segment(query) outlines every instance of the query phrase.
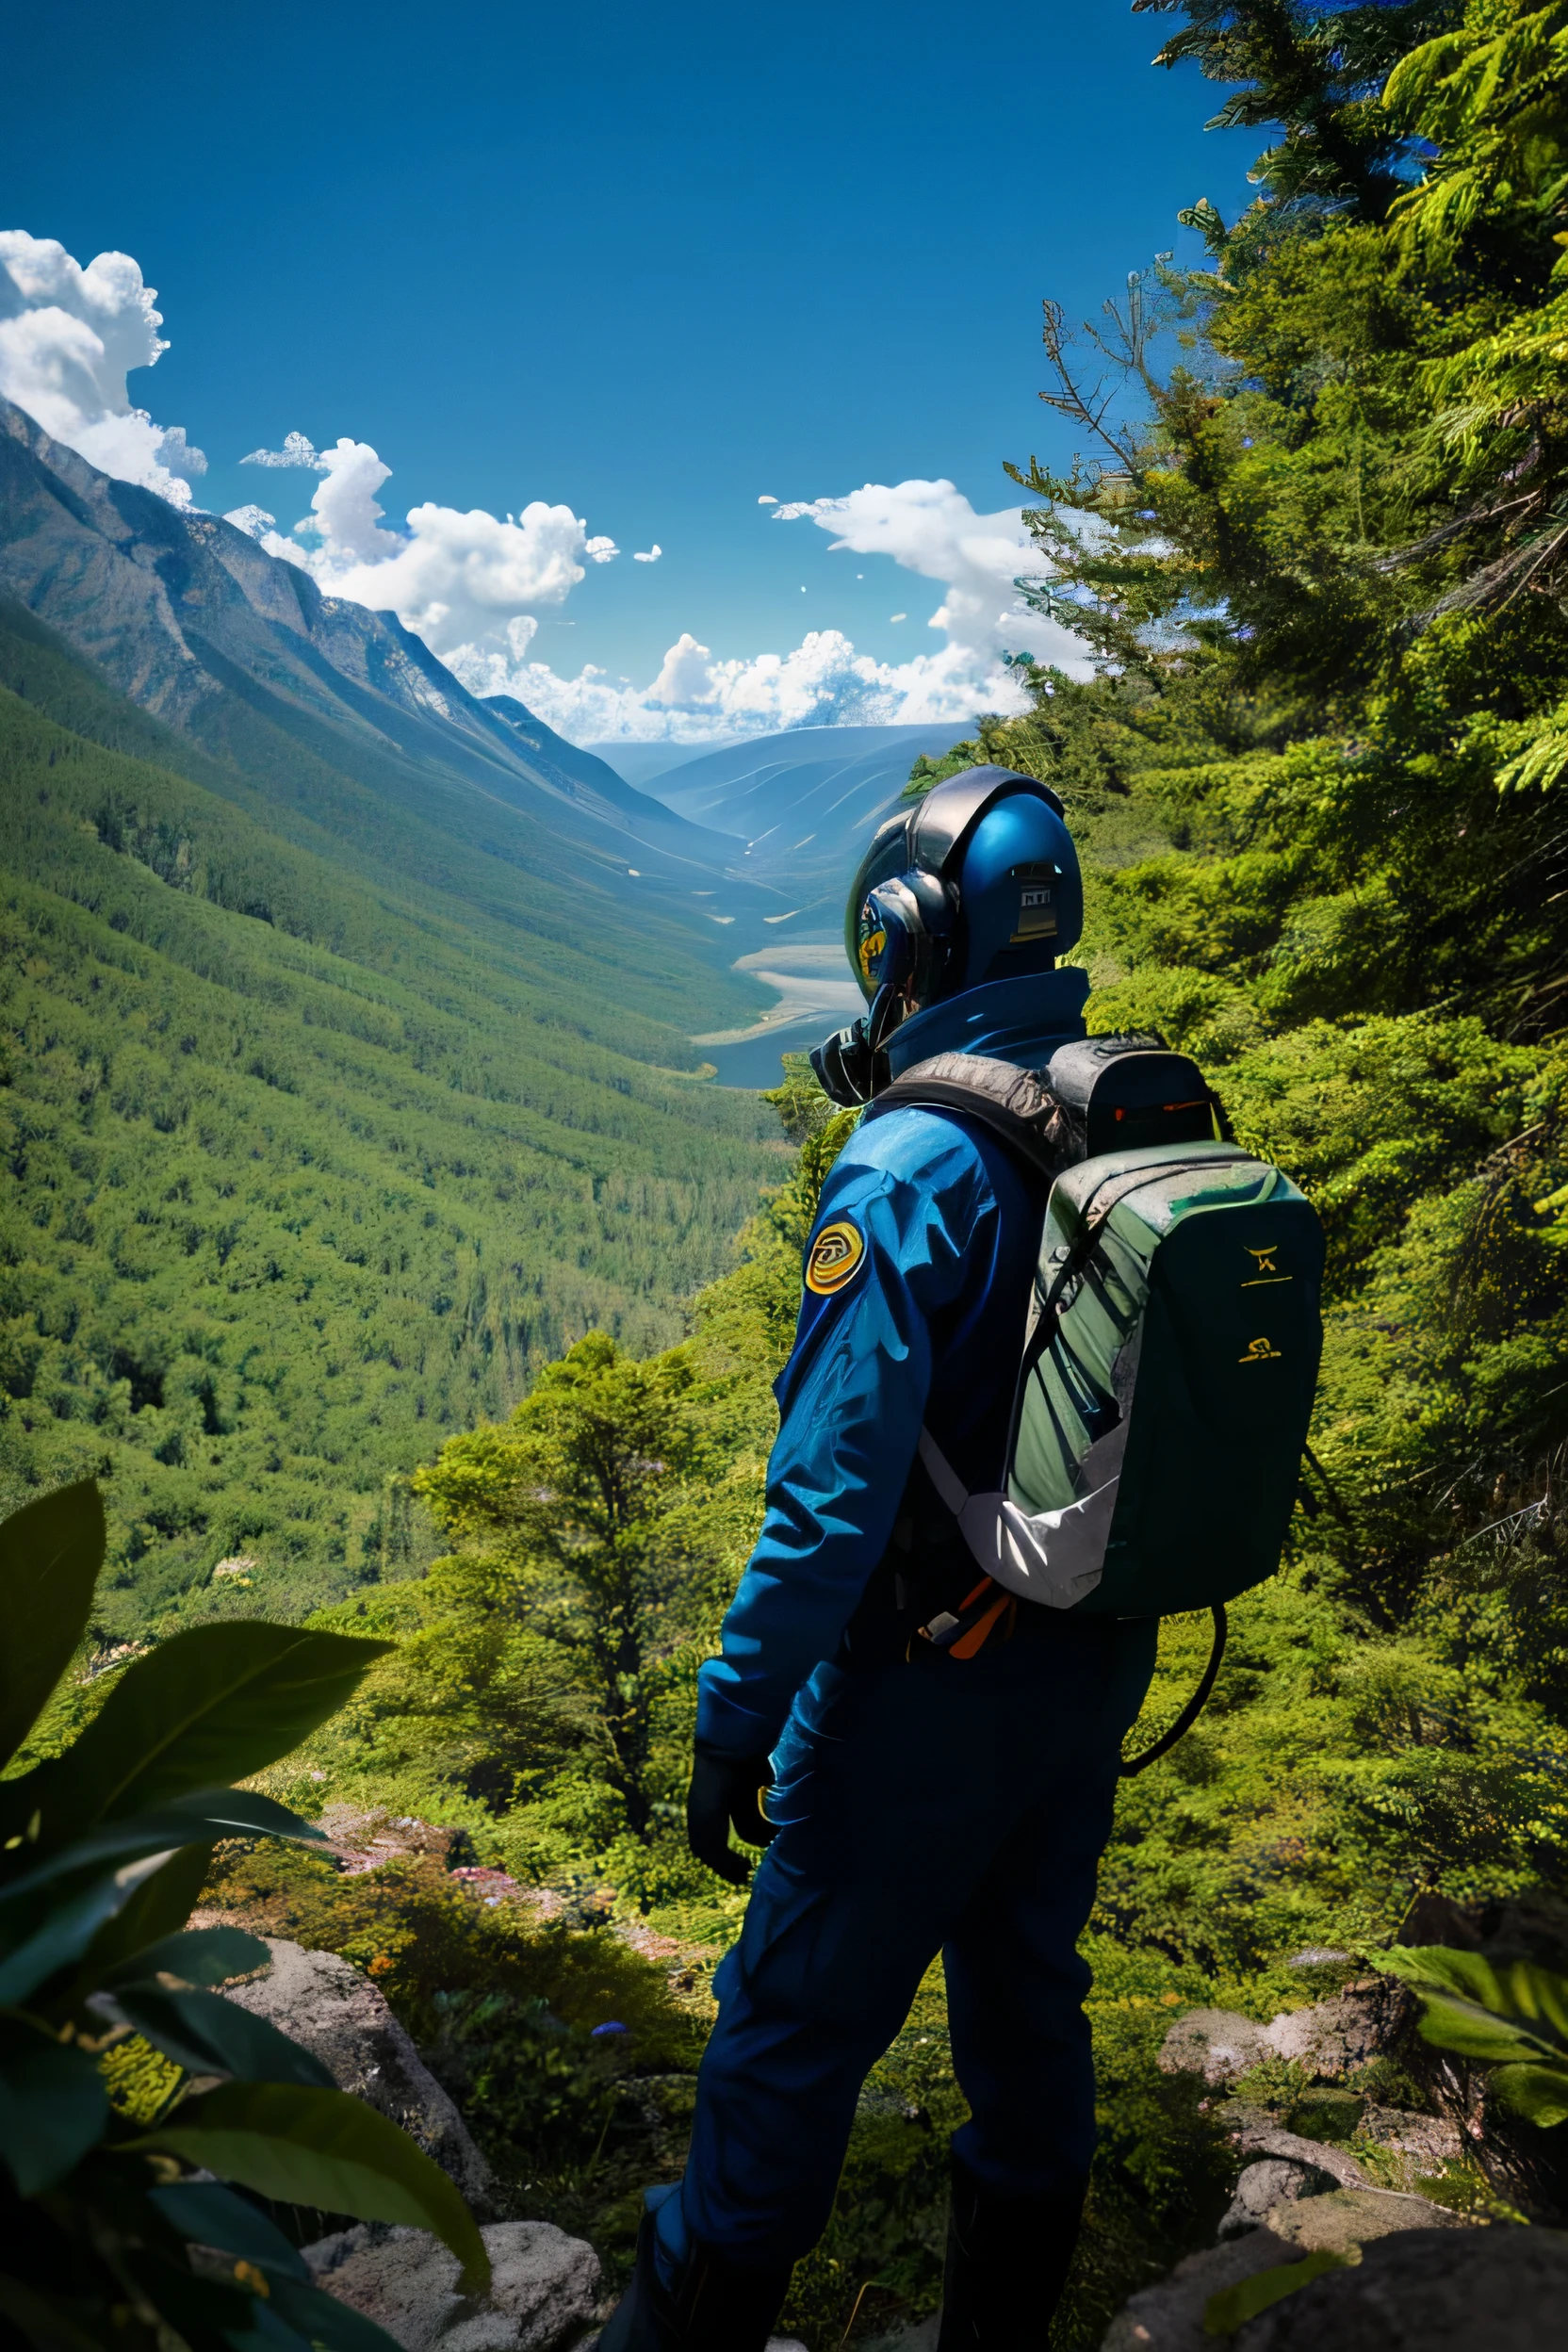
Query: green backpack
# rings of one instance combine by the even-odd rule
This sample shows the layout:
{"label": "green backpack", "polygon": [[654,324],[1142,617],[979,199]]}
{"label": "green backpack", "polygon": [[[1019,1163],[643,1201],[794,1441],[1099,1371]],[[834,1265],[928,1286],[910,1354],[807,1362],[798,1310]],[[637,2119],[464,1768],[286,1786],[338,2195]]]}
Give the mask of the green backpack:
{"label": "green backpack", "polygon": [[877,1097],[874,1116],[915,1102],[959,1109],[983,1122],[1052,1180],[1007,1446],[1004,1492],[970,1495],[926,1430],[919,1443],[925,1470],[985,1577],[966,1604],[923,1628],[936,1644],[968,1656],[977,1628],[1011,1596],[1054,1609],[1139,1618],[1209,1607],[1217,1611],[1217,1649],[1191,1716],[1206,1696],[1223,1646],[1223,1603],[1275,1573],[1298,1492],[1321,1351],[1322,1231],[1315,1211],[1286,1177],[1227,1138],[1222,1109],[1190,1059],[1139,1037],[1091,1038],[1062,1048],[1040,1073],[974,1055],[946,1054],[913,1068]]}

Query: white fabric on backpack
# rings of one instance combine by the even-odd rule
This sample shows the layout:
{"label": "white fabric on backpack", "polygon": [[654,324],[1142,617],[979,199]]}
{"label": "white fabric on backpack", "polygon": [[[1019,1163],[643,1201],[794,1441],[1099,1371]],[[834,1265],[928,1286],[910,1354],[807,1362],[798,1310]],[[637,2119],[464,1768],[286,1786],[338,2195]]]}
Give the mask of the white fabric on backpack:
{"label": "white fabric on backpack", "polygon": [[1030,1516],[1002,1493],[970,1494],[925,1428],[920,1431],[919,1453],[939,1496],[953,1515],[974,1560],[999,1586],[1021,1598],[1049,1608],[1070,1609],[1100,1584],[1119,1493],[1119,1475],[1129,1427],[1127,1416],[1092,1445],[1084,1458],[1079,1471],[1089,1489],[1074,1503]]}

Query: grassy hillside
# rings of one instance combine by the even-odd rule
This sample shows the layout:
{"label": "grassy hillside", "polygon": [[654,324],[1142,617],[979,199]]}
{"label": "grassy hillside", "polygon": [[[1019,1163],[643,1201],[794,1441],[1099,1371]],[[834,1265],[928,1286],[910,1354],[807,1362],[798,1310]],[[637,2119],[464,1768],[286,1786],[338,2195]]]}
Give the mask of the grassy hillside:
{"label": "grassy hillside", "polygon": [[[510,1407],[535,1367],[593,1323],[646,1345],[676,1334],[679,1301],[716,1269],[769,1162],[754,1105],[703,1086],[678,1021],[700,1021],[725,990],[681,942],[573,923],[569,894],[534,879],[531,903],[488,909],[381,870],[365,828],[340,856],[302,814],[280,837],[267,802],[229,775],[223,793],[156,760],[173,741],[26,621],[1,639],[0,796],[6,825],[0,926],[7,1044],[0,1118],[9,1184],[0,1217],[0,1489],[8,1497],[89,1471],[108,1481],[117,1592],[105,1635],[140,1631],[171,1609],[247,1608],[289,1616],[407,1556],[408,1509],[394,1481],[450,1429]],[[213,1565],[238,1555],[258,1564],[209,1584]]]}

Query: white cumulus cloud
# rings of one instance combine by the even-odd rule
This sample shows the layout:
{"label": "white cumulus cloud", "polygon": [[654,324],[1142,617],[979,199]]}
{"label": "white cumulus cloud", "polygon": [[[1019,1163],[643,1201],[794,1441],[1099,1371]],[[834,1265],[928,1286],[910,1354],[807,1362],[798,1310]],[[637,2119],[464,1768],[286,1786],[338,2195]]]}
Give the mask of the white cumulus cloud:
{"label": "white cumulus cloud", "polygon": [[688,631],[669,646],[658,674],[645,687],[612,680],[604,669],[587,664],[576,678],[563,678],[544,662],[529,660],[530,640],[518,645],[511,659],[496,650],[468,646],[448,657],[450,665],[473,693],[514,694],[565,737],[580,742],[665,740],[697,743],[770,733],[796,727],[948,720],[959,727],[984,710],[1010,711],[1024,707],[1024,697],[1003,665],[979,675],[967,649],[954,645],[892,665],[860,653],[839,629],[808,632],[792,652],[720,661]]}
{"label": "white cumulus cloud", "polygon": [[568,678],[531,656],[531,634],[504,654],[494,646],[462,645],[445,658],[476,694],[508,693],[521,699],[567,738],[577,740],[727,740],[809,725],[970,721],[984,711],[1017,712],[1027,701],[1004,657],[1024,652],[1080,675],[1089,667],[1082,645],[1059,625],[1028,610],[1014,585],[1038,560],[1018,509],[981,516],[949,481],[868,485],[844,497],[772,504],[776,520],[809,520],[835,533],[834,549],[889,557],[906,570],[939,582],[941,593],[927,624],[943,639],[939,648],[892,664],[864,655],[838,629],[810,630],[792,651],[721,660],[687,631],[668,648],[657,676],[645,687],[615,679],[593,664]]}
{"label": "white cumulus cloud", "polygon": [[[558,607],[585,576],[585,564],[609,563],[619,552],[612,538],[589,535],[586,523],[568,507],[533,500],[514,518],[426,503],[408,511],[404,531],[387,530],[378,494],[392,472],[371,446],[344,437],[318,453],[302,435],[289,434],[283,452],[258,452],[256,463],[311,465],[323,475],[305,515],[288,538],[271,530],[260,535],[264,547],[309,571],[326,594],[380,610],[391,610],[439,654],[492,641],[516,654],[516,638],[507,631],[533,607]],[[237,509],[226,518],[248,530],[258,509]]]}
{"label": "white cumulus cloud", "polygon": [[[318,475],[308,513],[285,532],[261,504],[239,505],[226,518],[274,554],[307,570],[328,595],[395,612],[479,693],[514,693],[568,737],[706,741],[803,726],[891,720],[967,723],[981,711],[1018,710],[1023,695],[1004,657],[1023,652],[1080,672],[1087,665],[1076,639],[1023,604],[1012,583],[1037,561],[1019,509],[980,515],[948,480],[865,485],[844,496],[784,501],[763,493],[757,501],[776,521],[810,523],[832,533],[835,550],[886,558],[940,590],[927,621],[940,643],[895,664],[863,654],[837,629],[810,630],[792,650],[722,659],[688,630],[676,637],[654,678],[642,686],[590,663],[568,678],[534,657],[539,611],[560,608],[592,565],[612,563],[620,551],[568,506],[537,499],[504,516],[425,501],[390,527],[380,496],[392,471],[371,446],[346,436],[319,450],[304,433],[290,430],[279,449],[255,449],[241,463]],[[0,388],[50,432],[110,475],[143,483],[185,509],[205,461],[178,427],[163,428],[128,400],[127,372],[155,364],[165,348],[155,296],[131,256],[103,253],[83,269],[57,241],[0,232]],[[663,551],[654,543],[632,561],[651,565]]]}
{"label": "white cumulus cloud", "polygon": [[1025,606],[1013,583],[1037,567],[1038,552],[1017,508],[979,515],[952,482],[911,480],[893,486],[869,483],[846,496],[789,502],[776,507],[773,521],[809,520],[834,534],[833,550],[890,557],[904,568],[942,584],[943,593],[927,624],[967,653],[978,674],[995,673],[1004,652],[1023,652],[1070,670],[1084,668],[1083,645],[1066,629]]}
{"label": "white cumulus cloud", "polygon": [[326,470],[325,464],[306,435],[297,431],[291,431],[286,435],[281,449],[275,451],[260,449],[247,454],[239,463],[272,468],[283,468],[322,472]]}
{"label": "white cumulus cloud", "polygon": [[163,428],[129,401],[127,372],[154,365],[169,344],[157,335],[163,318],[135,259],[117,252],[101,253],[84,269],[59,242],[15,230],[0,232],[0,390],[36,420],[51,437],[76,450],[103,472],[154,490],[178,507],[191,507],[190,481],[206,470],[205,455],[188,444],[183,427]]}

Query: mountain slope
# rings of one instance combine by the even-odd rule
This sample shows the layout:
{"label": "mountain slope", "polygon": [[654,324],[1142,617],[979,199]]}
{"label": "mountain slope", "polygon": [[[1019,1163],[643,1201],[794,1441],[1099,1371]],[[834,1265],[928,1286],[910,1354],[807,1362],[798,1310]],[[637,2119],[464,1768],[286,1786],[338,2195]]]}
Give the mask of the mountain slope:
{"label": "mountain slope", "polygon": [[[717,1269],[778,1157],[755,1103],[695,1079],[687,1029],[749,999],[671,919],[638,923],[584,879],[568,886],[531,873],[512,811],[492,819],[498,849],[470,851],[449,815],[463,808],[461,779],[388,817],[374,790],[308,752],[295,769],[252,777],[220,749],[247,706],[215,690],[208,744],[138,707],[23,607],[0,600],[0,1507],[73,1476],[99,1476],[110,1503],[112,1572],[100,1631],[124,1638],[175,1614],[240,1608],[288,1616],[408,1561],[406,1472],[450,1429],[508,1410],[538,1364],[594,1324],[651,1345],[679,1334],[679,1302]],[[238,1557],[255,1565],[213,1580],[217,1563]]]}
{"label": "mountain slope", "polygon": [[[266,793],[285,827],[302,808],[361,867],[369,855],[402,874],[491,901],[497,912],[528,927],[570,926],[571,905],[553,906],[543,882],[597,901],[592,920],[607,938],[636,928],[694,967],[688,983],[702,996],[735,954],[731,926],[746,937],[778,899],[738,871],[732,845],[631,791],[589,755],[574,754],[515,705],[505,714],[472,697],[393,616],[325,596],[298,566],[274,559],[221,518],[180,514],[151,493],[106,477],[44,434],[21,409],[0,400],[0,586],[88,658],[106,680],[226,774]],[[710,918],[719,898],[731,923],[718,931]],[[732,1004],[745,992],[721,979]]]}

